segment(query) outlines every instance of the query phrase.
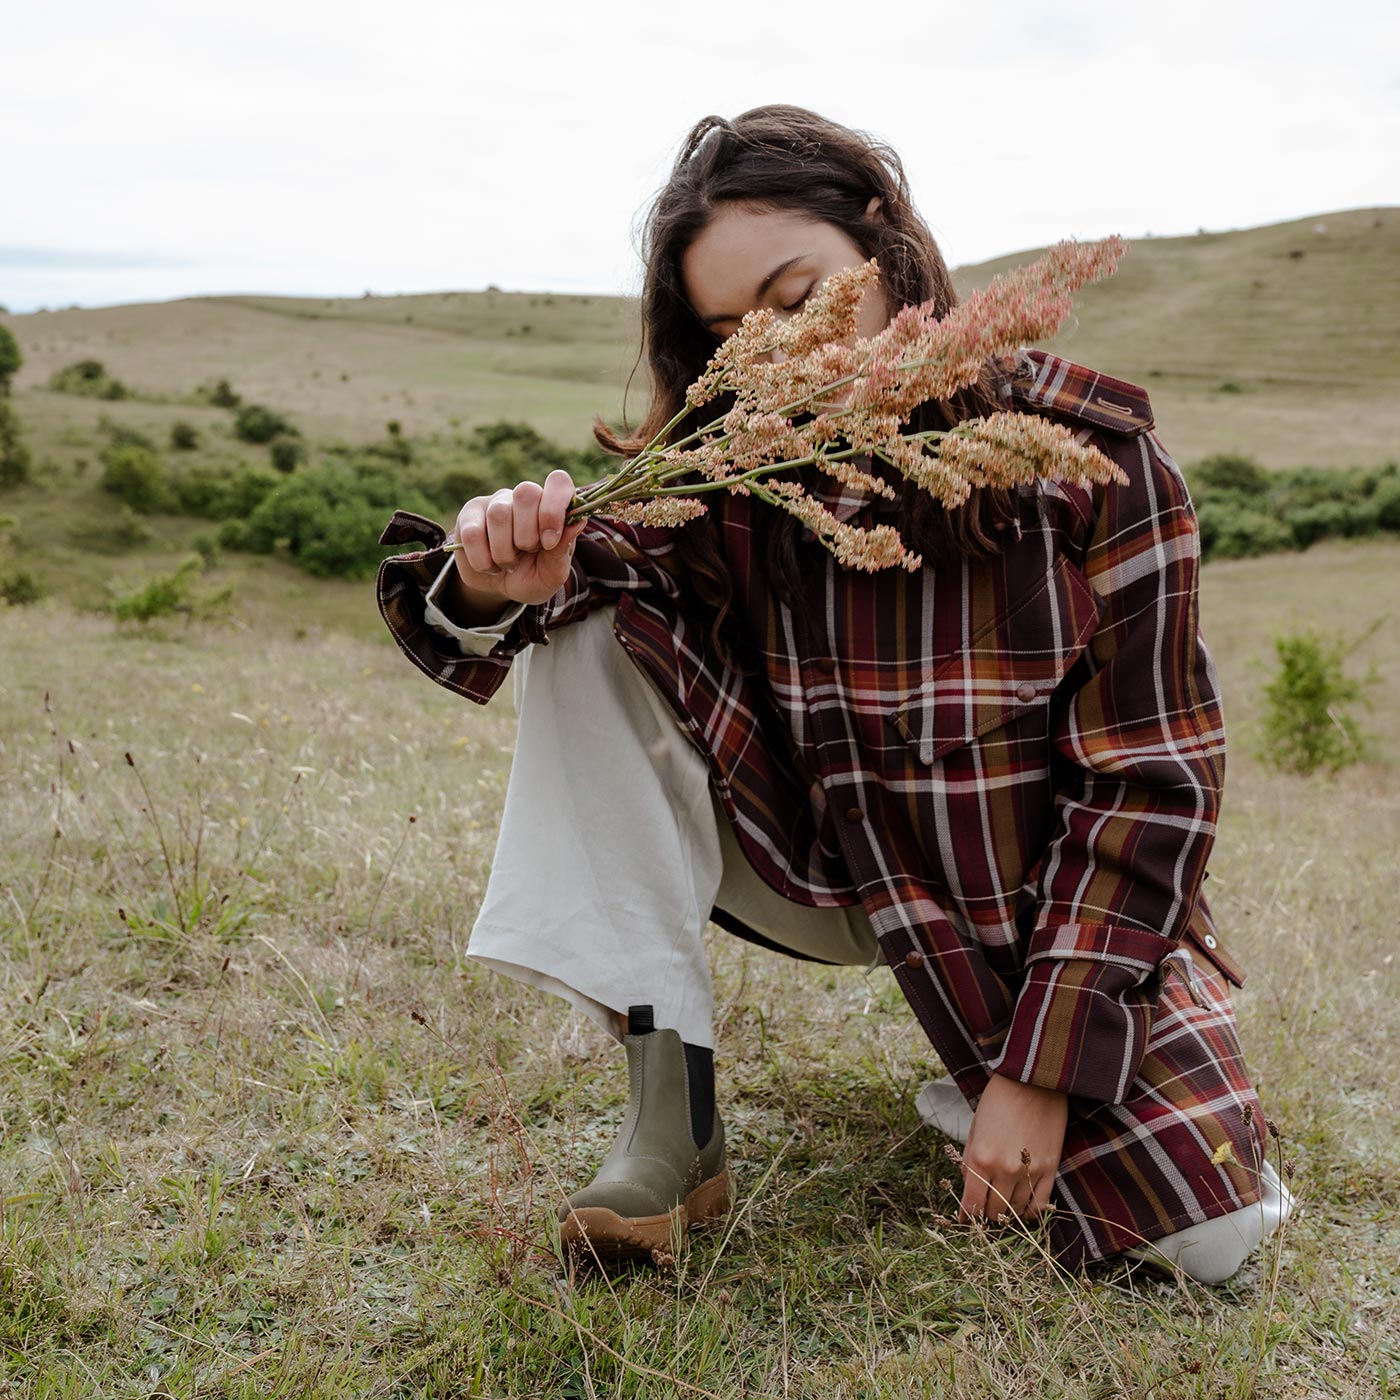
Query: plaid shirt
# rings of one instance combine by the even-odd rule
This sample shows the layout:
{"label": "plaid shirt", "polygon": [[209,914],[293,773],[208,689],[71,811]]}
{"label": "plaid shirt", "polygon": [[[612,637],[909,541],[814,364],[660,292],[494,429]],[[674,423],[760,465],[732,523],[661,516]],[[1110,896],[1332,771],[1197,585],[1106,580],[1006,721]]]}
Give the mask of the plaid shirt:
{"label": "plaid shirt", "polygon": [[[807,533],[809,615],[802,621],[773,595],[752,518],[762,505],[723,491],[708,497],[735,586],[726,639],[758,669],[742,676],[714,655],[708,609],[687,590],[670,529],[634,527],[594,516],[578,539],[570,579],[549,602],[526,608],[486,656],[463,656],[457,644],[424,623],[424,592],[443,564],[441,526],[401,511],[386,528],[385,543],[425,538],[433,548],[384,560],[377,585],[381,611],[401,650],[438,683],[481,704],[497,690],[517,651],[599,607],[616,604],[615,633],[708,761],[715,789],[756,872],[786,898],[813,906],[863,903],[896,978],[939,1057],[974,1106],[992,1072],[1069,1094],[1070,1113],[1048,1230],[1058,1258],[1071,1267],[1257,1202],[1265,1123],[1240,1050],[1228,984],[1242,985],[1243,973],[1223,947],[1202,892],[1221,799],[1225,751],[1217,672],[1198,629],[1198,526],[1182,473],[1156,436],[1143,389],[1035,350],[1003,391],[1008,408],[1054,415],[1120,463],[1129,484],[1023,486],[1003,551],[989,561],[930,560],[920,572],[846,570]],[[890,502],[832,484],[828,504],[858,525],[893,519]],[[718,910],[715,919],[745,937],[753,932]]]}

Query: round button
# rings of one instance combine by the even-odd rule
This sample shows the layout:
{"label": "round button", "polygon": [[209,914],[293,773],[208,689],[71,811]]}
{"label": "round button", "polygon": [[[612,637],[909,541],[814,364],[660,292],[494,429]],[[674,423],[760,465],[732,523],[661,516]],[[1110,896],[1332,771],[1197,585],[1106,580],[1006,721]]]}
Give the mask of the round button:
{"label": "round button", "polygon": [[1203,941],[1206,947],[1213,950],[1217,947],[1217,940],[1212,934],[1205,934]]}
{"label": "round button", "polygon": [[907,967],[911,969],[915,969],[922,966],[925,961],[925,955],[921,952],[915,950],[907,953],[904,960]]}
{"label": "round button", "polygon": [[1028,682],[1024,682],[1018,686],[1016,694],[1022,702],[1028,702],[1034,698],[1036,694],[1036,690],[1033,684]]}
{"label": "round button", "polygon": [[817,669],[824,673],[829,674],[834,673],[836,669],[836,663],[834,659],[830,657],[821,657],[816,660],[816,665]]}
{"label": "round button", "polygon": [[849,822],[858,823],[864,819],[864,810],[857,806],[851,806],[846,813],[846,817]]}

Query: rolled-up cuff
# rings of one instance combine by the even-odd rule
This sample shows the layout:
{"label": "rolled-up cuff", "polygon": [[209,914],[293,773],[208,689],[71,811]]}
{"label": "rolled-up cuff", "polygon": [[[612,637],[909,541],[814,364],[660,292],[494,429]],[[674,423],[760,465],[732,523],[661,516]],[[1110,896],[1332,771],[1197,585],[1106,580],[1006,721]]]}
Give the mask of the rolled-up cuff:
{"label": "rolled-up cuff", "polygon": [[502,616],[490,622],[468,627],[454,622],[441,610],[437,600],[450,571],[456,567],[453,560],[449,555],[433,584],[426,590],[423,622],[440,634],[458,641],[464,655],[484,656],[488,654],[501,642],[525,609],[525,603],[509,604]]}
{"label": "rolled-up cuff", "polygon": [[1156,977],[1129,963],[1080,958],[1049,957],[1030,964],[999,1056],[986,1067],[1003,1077],[1095,1101],[1123,1103],[1141,1066],[1151,1029]]}

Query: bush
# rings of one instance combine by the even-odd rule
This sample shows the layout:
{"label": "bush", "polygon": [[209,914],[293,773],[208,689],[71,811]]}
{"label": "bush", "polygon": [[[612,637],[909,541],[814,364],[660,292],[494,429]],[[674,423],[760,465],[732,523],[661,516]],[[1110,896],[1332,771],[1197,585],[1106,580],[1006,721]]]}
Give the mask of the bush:
{"label": "bush", "polygon": [[178,420],[171,426],[170,435],[170,445],[173,450],[180,451],[195,450],[199,444],[199,437],[198,432],[194,426],[183,420]]}
{"label": "bush", "polygon": [[295,435],[297,430],[280,414],[263,406],[249,404],[240,408],[235,416],[234,433],[240,440],[255,444],[265,444],[282,434]]}
{"label": "bush", "polygon": [[23,357],[17,342],[8,328],[0,325],[0,395],[8,394],[11,380],[23,364]]}
{"label": "bush", "polygon": [[275,437],[270,444],[270,456],[273,467],[279,472],[288,474],[296,470],[307,458],[306,447],[299,437],[286,435]]}
{"label": "bush", "polygon": [[1268,496],[1273,479],[1270,473],[1248,457],[1236,454],[1217,454],[1206,458],[1191,468],[1189,474],[1190,482],[1197,484],[1205,491],[1213,494],[1226,493],[1260,502]]}
{"label": "bush", "polygon": [[1232,501],[1217,502],[1206,498],[1197,508],[1202,558],[1222,557],[1227,558],[1251,557],[1294,547],[1294,537],[1289,527],[1271,515],[1241,506]]}
{"label": "bush", "polygon": [[172,495],[164,468],[154,453],[138,445],[110,446],[102,454],[105,467],[101,482],[102,487],[139,513],[146,514],[164,509],[171,503]]}
{"label": "bush", "polygon": [[0,576],[0,600],[9,606],[25,606],[39,601],[45,594],[45,590],[37,578],[26,570],[16,570]]}
{"label": "bush", "polygon": [[109,400],[119,400],[129,397],[129,392],[125,385],[108,375],[103,362],[93,359],[84,359],[55,372],[49,382],[49,387],[56,391]]}
{"label": "bush", "polygon": [[232,409],[237,407],[242,403],[241,396],[233,390],[227,378],[220,378],[211,384],[201,385],[196,391],[196,396],[216,407]]}
{"label": "bush", "polygon": [[198,554],[187,557],[173,572],[153,575],[139,588],[114,596],[111,607],[118,621],[133,621],[144,624],[156,618],[183,612],[187,619],[213,616],[226,612],[232,596],[232,584],[226,584],[216,589],[199,592],[193,587],[203,568],[203,561]]}
{"label": "bush", "polygon": [[1318,539],[1329,536],[1341,536],[1346,537],[1374,533],[1379,525],[1376,501],[1349,502],[1334,500],[1287,510],[1283,520],[1291,531],[1298,548],[1307,548]]}
{"label": "bush", "polygon": [[30,479],[32,459],[29,449],[23,441],[19,421],[8,399],[0,396],[0,490],[20,486]]}
{"label": "bush", "polygon": [[270,471],[246,465],[231,469],[198,466],[171,476],[169,483],[176,504],[181,512],[213,520],[242,519],[250,515],[277,484],[279,478]]}
{"label": "bush", "polygon": [[416,490],[407,489],[391,476],[341,463],[329,463],[282,479],[240,528],[220,530],[220,544],[266,554],[284,547],[299,566],[320,577],[371,577],[385,553],[377,538],[388,516],[399,507],[431,514],[434,506]]}
{"label": "bush", "polygon": [[1372,499],[1376,515],[1378,527],[1385,530],[1400,531],[1400,479],[1386,481],[1378,487]]}
{"label": "bush", "polygon": [[[1265,691],[1269,706],[1264,723],[1265,740],[1264,759],[1278,769],[1307,775],[1323,765],[1333,772],[1363,756],[1364,741],[1355,721],[1343,708],[1361,697],[1361,683],[1342,674],[1342,661],[1351,647],[1339,641],[1325,642],[1314,630],[1278,637],[1273,641],[1280,669]],[[1378,680],[1373,668],[1367,683]]]}

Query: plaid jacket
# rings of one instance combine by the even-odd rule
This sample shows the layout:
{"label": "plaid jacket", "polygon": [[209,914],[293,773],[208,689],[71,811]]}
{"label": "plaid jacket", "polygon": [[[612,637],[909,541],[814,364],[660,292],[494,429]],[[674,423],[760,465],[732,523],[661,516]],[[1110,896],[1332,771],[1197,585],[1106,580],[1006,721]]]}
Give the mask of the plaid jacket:
{"label": "plaid jacket", "polygon": [[[423,621],[424,593],[443,563],[441,526],[398,512],[383,542],[424,539],[432,548],[385,559],[378,578],[379,607],[401,650],[436,682],[481,704],[491,698],[519,650],[600,606],[616,604],[615,633],[708,761],[714,787],[756,872],[786,898],[813,906],[863,902],[894,974],[939,1057],[974,1107],[992,1072],[1068,1093],[1070,1114],[1048,1231],[1058,1259],[1072,1267],[1256,1202],[1265,1123],[1239,1045],[1229,991],[1244,975],[1223,947],[1202,891],[1221,799],[1225,752],[1218,675],[1198,628],[1198,530],[1182,472],[1156,436],[1144,390],[1036,350],[1002,389],[1008,406],[1065,420],[1125,468],[1129,484],[1024,486],[1003,552],[989,561],[930,560],[920,572],[846,570],[808,534],[810,613],[802,620],[773,596],[753,523],[754,501],[722,492],[708,497],[736,588],[723,636],[756,670],[746,676],[720,662],[709,635],[713,615],[686,588],[669,529],[632,527],[594,517],[578,539],[570,579],[548,603],[527,608],[487,656],[470,657]],[[863,524],[890,517],[888,502],[832,484],[835,513]],[[714,921],[745,937],[755,934],[719,909]]]}

